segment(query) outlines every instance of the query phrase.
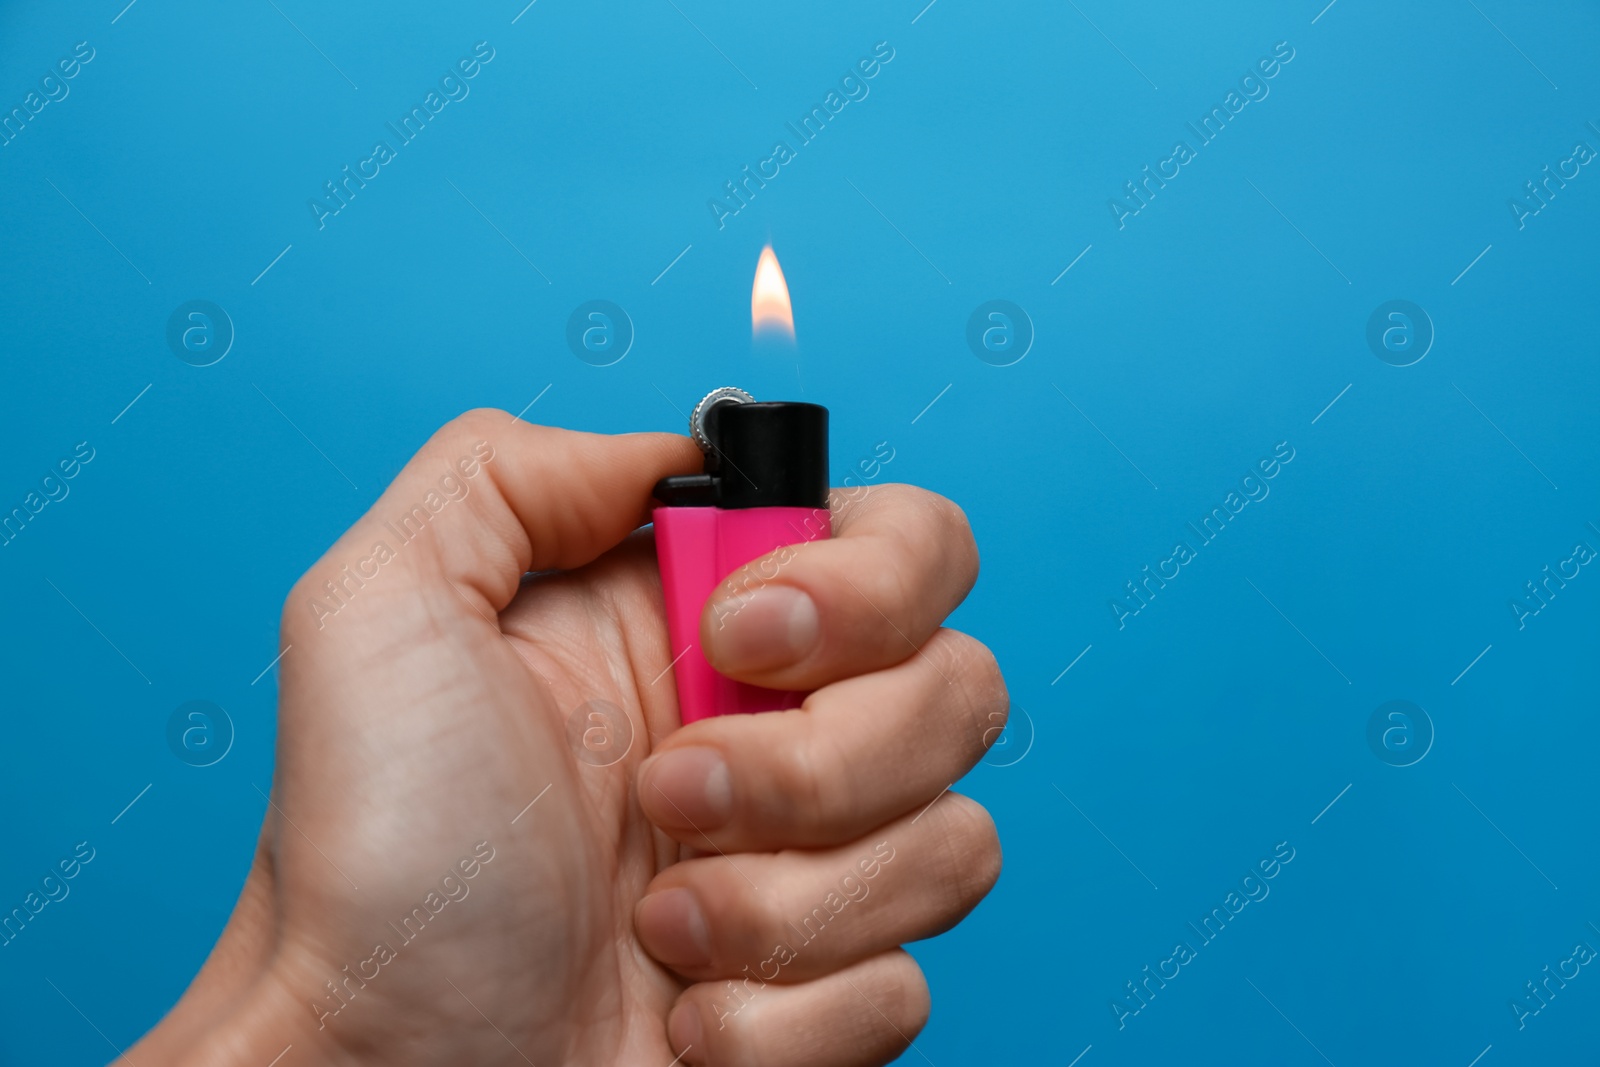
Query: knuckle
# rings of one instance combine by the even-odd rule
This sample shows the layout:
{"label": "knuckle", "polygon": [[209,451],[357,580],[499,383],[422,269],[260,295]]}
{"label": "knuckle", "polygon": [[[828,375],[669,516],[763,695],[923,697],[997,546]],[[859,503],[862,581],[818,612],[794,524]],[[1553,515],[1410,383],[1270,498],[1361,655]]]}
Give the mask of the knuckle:
{"label": "knuckle", "polygon": [[954,689],[951,727],[962,740],[960,752],[974,759],[980,758],[1000,735],[1009,717],[1009,695],[1002,671],[994,654],[986,645],[962,631],[940,629],[928,646],[942,661],[941,670]]}
{"label": "knuckle", "polygon": [[897,485],[890,487],[896,492],[884,503],[902,508],[908,513],[908,521],[895,525],[906,562],[913,563],[918,574],[939,576],[959,587],[958,599],[963,598],[976,582],[978,567],[978,552],[970,524],[964,511],[950,499],[920,487]]}
{"label": "knuckle", "polygon": [[472,453],[478,445],[487,442],[491,449],[509,431],[514,430],[512,417],[507,412],[491,408],[477,408],[465,412],[448,421],[434,433],[419,451],[413,462],[454,464],[458,460]]}
{"label": "knuckle", "polygon": [[[919,487],[894,482],[871,487],[851,501],[851,508],[872,531],[872,566],[853,580],[875,603],[884,605],[901,629],[919,636],[932,632],[951,608],[968,594],[977,576],[977,549],[964,511],[949,499]],[[889,627],[887,632],[875,627],[867,637],[870,644],[887,649],[899,649],[904,639]],[[881,622],[876,612],[867,613],[867,622]]]}
{"label": "knuckle", "polygon": [[920,542],[934,547],[941,546],[951,536],[960,537],[968,528],[964,514],[952,501],[931,491],[916,486],[896,486],[900,491],[897,495],[913,521],[906,524],[905,529],[916,534]]}
{"label": "knuckle", "polygon": [[967,515],[962,508],[953,501],[940,495],[924,491],[926,497],[925,506],[930,513],[932,527],[942,553],[944,563],[954,568],[965,580],[968,589],[975,580],[978,567],[978,555],[976,543]]}
{"label": "knuckle", "polygon": [[887,956],[884,972],[879,982],[884,1014],[895,1020],[907,1041],[916,1037],[927,1023],[931,1009],[931,998],[926,978],[920,967],[905,950],[897,949]]}
{"label": "knuckle", "polygon": [[971,542],[972,538],[970,522],[964,510],[950,498],[927,491],[928,504],[942,535]]}
{"label": "knuckle", "polygon": [[960,909],[959,915],[965,915],[983,899],[998,881],[1002,865],[1002,852],[997,828],[992,817],[982,805],[964,795],[952,794],[947,817],[952,825],[945,840],[952,866],[949,887],[953,903]]}
{"label": "knuckle", "polygon": [[930,937],[951,929],[977,906],[997,882],[1001,869],[1001,854],[998,834],[992,819],[983,807],[965,796],[953,793],[935,805],[938,817],[928,832],[932,837],[926,868],[930,884],[934,889],[922,924],[917,931],[917,937]]}
{"label": "knuckle", "polygon": [[512,418],[507,412],[499,409],[485,407],[468,410],[449,421],[441,432],[441,436],[447,433],[454,438],[466,438],[479,439],[504,429],[510,422]]}

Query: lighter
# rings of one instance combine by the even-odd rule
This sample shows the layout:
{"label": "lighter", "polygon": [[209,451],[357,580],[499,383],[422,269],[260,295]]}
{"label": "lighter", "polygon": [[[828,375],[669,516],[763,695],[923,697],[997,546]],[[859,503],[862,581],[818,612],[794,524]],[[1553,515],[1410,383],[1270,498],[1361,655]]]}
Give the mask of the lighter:
{"label": "lighter", "polygon": [[[743,390],[727,387],[712,391],[695,406],[689,431],[705,455],[703,474],[662,478],[653,489],[658,505],[652,514],[681,719],[686,724],[709,716],[798,708],[806,693],[767,689],[735,681],[718,674],[704,657],[700,639],[701,613],[717,586],[744,565],[785,546],[829,538],[831,529],[828,501],[827,408],[802,402],[757,402]],[[750,589],[777,572],[751,574]]]}

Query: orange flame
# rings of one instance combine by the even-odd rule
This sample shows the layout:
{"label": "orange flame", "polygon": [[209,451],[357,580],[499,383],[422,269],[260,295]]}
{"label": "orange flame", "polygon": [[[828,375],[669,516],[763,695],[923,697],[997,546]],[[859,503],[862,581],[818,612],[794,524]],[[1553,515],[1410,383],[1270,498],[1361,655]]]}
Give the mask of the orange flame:
{"label": "orange flame", "polygon": [[793,341],[795,334],[792,306],[787,284],[775,253],[770,244],[762,250],[756,270],[752,293],[752,322],[753,334],[758,336],[766,332],[781,333]]}

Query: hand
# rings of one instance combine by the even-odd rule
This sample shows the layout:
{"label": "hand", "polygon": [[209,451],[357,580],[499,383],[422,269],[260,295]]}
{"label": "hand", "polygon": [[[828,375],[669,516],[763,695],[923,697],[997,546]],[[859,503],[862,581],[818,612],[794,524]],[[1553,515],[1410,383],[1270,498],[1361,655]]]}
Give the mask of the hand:
{"label": "hand", "polygon": [[[718,591],[702,620],[707,653],[724,673],[771,687],[817,690],[800,710],[679,724],[652,541],[643,524],[655,480],[698,468],[699,454],[688,439],[659,433],[605,437],[531,426],[500,412],[480,410],[443,427],[368,512],[294,587],[283,612],[277,769],[256,858],[233,916],[197,980],[165,1020],[128,1054],[135,1062],[230,1064],[312,1064],[647,1064],[881,1064],[895,1057],[925,1023],[929,998],[920,971],[898,945],[948,929],[978,902],[999,875],[999,844],[986,812],[945,788],[974,764],[1003,725],[1007,696],[993,659],[978,642],[938,625],[971,588],[978,562],[964,516],[940,497],[898,485],[835,494],[835,539],[793,548],[767,582],[756,565]],[[586,727],[604,731],[602,754],[583,746]]]}

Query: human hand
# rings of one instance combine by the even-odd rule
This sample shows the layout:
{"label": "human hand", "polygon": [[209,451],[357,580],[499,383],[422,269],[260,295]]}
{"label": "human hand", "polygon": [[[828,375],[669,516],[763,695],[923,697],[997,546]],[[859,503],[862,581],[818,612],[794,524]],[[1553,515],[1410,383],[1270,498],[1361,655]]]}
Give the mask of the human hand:
{"label": "human hand", "polygon": [[[1005,720],[1006,690],[985,648],[939,624],[972,587],[978,559],[963,515],[951,504],[921,490],[889,485],[835,496],[835,539],[786,549],[771,580],[736,575],[706,607],[704,647],[723,673],[773,688],[816,689],[802,710],[708,719],[680,729],[652,541],[642,524],[656,479],[698,468],[699,453],[688,439],[659,433],[606,437],[531,426],[500,411],[477,411],[451,422],[417,454],[373,507],[293,588],[283,613],[277,771],[254,864],[234,914],[202,972],[170,1015],[127,1055],[136,1063],[280,1064],[878,1064],[894,1058],[925,1023],[929,997],[919,969],[898,945],[951,927],[989,890],[999,872],[999,843],[986,812],[946,788],[976,762]],[[598,707],[620,759],[573,745]]]}

